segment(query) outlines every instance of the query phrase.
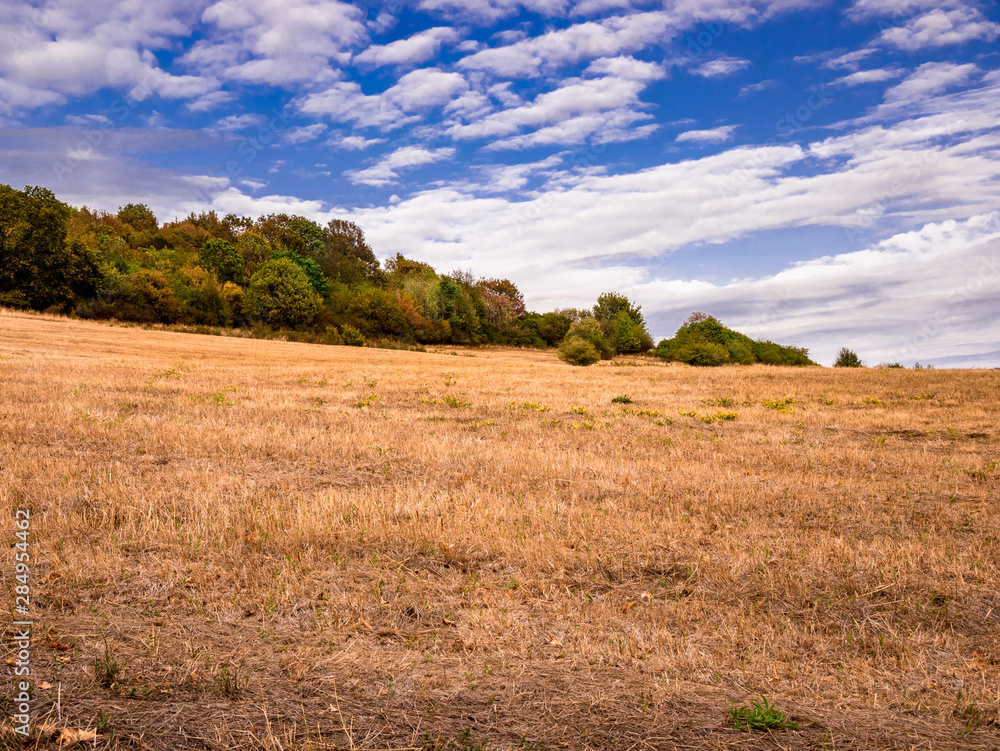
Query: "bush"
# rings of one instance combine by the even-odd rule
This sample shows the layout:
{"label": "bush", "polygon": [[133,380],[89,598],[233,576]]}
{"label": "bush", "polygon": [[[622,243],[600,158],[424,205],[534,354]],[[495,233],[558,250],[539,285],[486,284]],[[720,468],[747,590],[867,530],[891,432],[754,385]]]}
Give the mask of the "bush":
{"label": "bush", "polygon": [[726,364],[730,361],[729,352],[725,346],[706,340],[695,340],[674,349],[672,355],[675,360],[696,366],[718,366]]}
{"label": "bush", "polygon": [[320,308],[320,302],[306,274],[291,259],[279,258],[262,264],[251,280],[244,297],[244,307],[247,314],[251,318],[276,327],[284,326],[295,327],[306,325],[314,319]]}
{"label": "bush", "polygon": [[857,354],[844,346],[839,352],[836,359],[833,364],[833,367],[862,367],[862,362]]}
{"label": "bush", "polygon": [[590,318],[573,323],[565,337],[562,343],[574,339],[581,339],[587,342],[598,352],[600,359],[613,359],[615,351],[605,338],[600,326],[595,319]]}
{"label": "bush", "polygon": [[363,346],[366,344],[366,340],[363,334],[356,328],[348,324],[344,324],[341,329],[341,336],[345,345],[350,346]]}
{"label": "bush", "polygon": [[581,337],[567,337],[558,348],[558,358],[571,365],[578,366],[589,366],[601,359],[601,355],[591,342]]}

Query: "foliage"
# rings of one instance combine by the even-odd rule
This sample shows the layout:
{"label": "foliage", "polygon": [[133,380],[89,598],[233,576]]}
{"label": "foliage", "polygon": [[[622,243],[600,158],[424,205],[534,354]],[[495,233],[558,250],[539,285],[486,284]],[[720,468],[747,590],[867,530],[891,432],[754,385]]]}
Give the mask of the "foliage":
{"label": "foliage", "polygon": [[571,339],[582,339],[591,344],[601,359],[613,359],[615,351],[605,338],[603,331],[597,321],[593,318],[588,318],[572,324],[563,341],[564,344]]}
{"label": "foliage", "polygon": [[798,729],[799,726],[788,721],[782,712],[778,710],[762,694],[761,703],[755,702],[738,708],[734,706],[730,708],[728,721],[730,726],[740,730],[752,731],[794,729]]}
{"label": "foliage", "polygon": [[653,342],[646,328],[645,321],[641,313],[641,306],[636,306],[625,296],[611,292],[600,294],[593,310],[593,317],[600,327],[608,344],[616,353],[625,354],[643,352],[653,348]]}
{"label": "foliage", "polygon": [[578,366],[586,366],[591,365],[601,359],[601,355],[592,342],[582,337],[567,337],[558,348],[558,355],[559,359],[571,365]]}
{"label": "foliage", "polygon": [[215,273],[220,282],[232,282],[238,284],[242,284],[244,280],[244,262],[243,257],[235,245],[225,240],[217,238],[211,238],[201,245],[198,255],[199,261],[202,267]]}
{"label": "foliage", "polygon": [[287,258],[277,258],[264,263],[252,278],[244,298],[245,311],[251,319],[275,326],[301,327],[309,323],[316,315],[320,307],[320,302],[315,293],[309,279],[300,267]]}
{"label": "foliage", "polygon": [[856,353],[846,347],[842,347],[833,363],[833,367],[848,367],[855,368],[862,367],[862,361]]}
{"label": "foliage", "polygon": [[93,250],[78,239],[67,240],[68,222],[75,211],[44,188],[30,186],[19,192],[6,185],[0,185],[0,304],[43,310],[54,307],[70,309],[77,298],[94,295],[100,282],[99,260]]}
{"label": "foliage", "polygon": [[341,337],[344,344],[348,346],[363,346],[366,344],[366,340],[363,334],[356,328],[346,323],[341,329]]}
{"label": "foliage", "polygon": [[748,365],[755,363],[802,366],[816,364],[808,358],[808,349],[780,345],[764,340],[754,340],[725,326],[714,317],[697,311],[689,316],[672,338],[663,340],[657,345],[656,354],[666,360],[681,362],[697,366],[717,366],[731,363]]}

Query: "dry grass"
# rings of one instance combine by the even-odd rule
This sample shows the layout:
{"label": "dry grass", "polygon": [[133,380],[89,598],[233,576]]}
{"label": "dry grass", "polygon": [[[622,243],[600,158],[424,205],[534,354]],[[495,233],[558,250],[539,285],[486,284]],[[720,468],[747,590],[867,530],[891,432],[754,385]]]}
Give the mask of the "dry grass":
{"label": "dry grass", "polygon": [[[12,540],[14,509],[31,508],[36,666],[35,721],[100,730],[98,748],[402,749],[406,748],[995,749],[1000,747],[1000,530],[998,525],[1000,372],[746,368],[699,370],[638,360],[579,369],[560,364],[552,353],[489,350],[444,354],[352,349],[129,329],[0,311],[0,497]],[[800,729],[751,734],[726,727],[728,709],[765,694]],[[100,669],[105,641],[121,671],[111,679]],[[13,570],[13,549],[4,545],[4,571]]]}

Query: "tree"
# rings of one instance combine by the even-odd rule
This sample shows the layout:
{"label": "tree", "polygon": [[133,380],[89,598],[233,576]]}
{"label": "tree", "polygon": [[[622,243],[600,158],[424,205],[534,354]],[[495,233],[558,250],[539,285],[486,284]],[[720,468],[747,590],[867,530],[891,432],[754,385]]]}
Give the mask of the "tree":
{"label": "tree", "polygon": [[44,310],[52,306],[72,307],[76,298],[93,294],[102,278],[95,253],[79,239],[67,240],[68,224],[75,210],[59,200],[46,188],[28,186],[22,192],[5,185],[0,185],[0,300],[3,304]]}
{"label": "tree", "polygon": [[605,324],[612,324],[619,313],[623,311],[634,321],[644,328],[645,322],[641,312],[641,306],[636,306],[626,297],[617,293],[609,292],[600,295],[593,309],[594,316],[604,329]]}
{"label": "tree", "polygon": [[320,309],[320,301],[305,273],[297,265],[287,258],[277,258],[264,263],[252,277],[244,298],[244,309],[249,317],[272,326],[301,327],[312,321]]}
{"label": "tree", "polygon": [[204,243],[199,250],[199,262],[202,267],[215,273],[220,282],[232,282],[241,285],[244,281],[244,260],[237,247],[228,241],[216,238],[211,238]]}
{"label": "tree", "polygon": [[382,284],[384,280],[379,263],[359,226],[346,220],[335,219],[330,221],[322,231],[324,250],[323,258],[318,260],[329,278],[349,284],[365,279]]}
{"label": "tree", "polygon": [[650,350],[654,344],[647,330],[640,306],[636,306],[625,296],[610,292],[600,295],[593,309],[593,315],[610,344],[618,353],[633,353]]}
{"label": "tree", "polygon": [[845,347],[842,347],[837,356],[833,364],[834,367],[862,367],[863,365],[861,360],[857,354],[851,350]]}
{"label": "tree", "polygon": [[701,311],[694,311],[681,323],[682,327],[707,321],[711,321],[717,323],[721,323],[717,318]]}
{"label": "tree", "polygon": [[547,313],[541,316],[538,326],[538,334],[543,341],[550,346],[555,346],[565,337],[574,321],[569,316],[557,311]]}

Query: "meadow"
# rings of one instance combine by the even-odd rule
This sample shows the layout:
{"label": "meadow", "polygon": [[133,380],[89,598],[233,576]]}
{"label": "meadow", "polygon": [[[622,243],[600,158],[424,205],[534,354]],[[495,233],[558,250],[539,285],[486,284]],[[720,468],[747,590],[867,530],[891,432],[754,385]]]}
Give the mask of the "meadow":
{"label": "meadow", "polygon": [[[152,331],[0,310],[0,460],[5,618],[14,604],[15,512],[30,509],[33,717],[38,748],[74,740],[71,729],[98,733],[84,747],[134,749],[746,749],[1000,749],[1000,371],[730,367],[698,369],[639,357],[574,369],[550,352],[491,349],[406,352]],[[749,730],[741,708],[764,698],[780,711]],[[10,665],[13,627],[6,627],[1,650]],[[21,748],[7,721],[0,745]],[[6,688],[0,709],[13,712]]]}

